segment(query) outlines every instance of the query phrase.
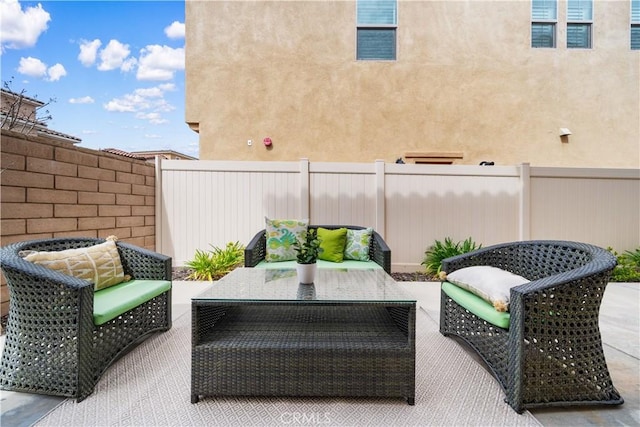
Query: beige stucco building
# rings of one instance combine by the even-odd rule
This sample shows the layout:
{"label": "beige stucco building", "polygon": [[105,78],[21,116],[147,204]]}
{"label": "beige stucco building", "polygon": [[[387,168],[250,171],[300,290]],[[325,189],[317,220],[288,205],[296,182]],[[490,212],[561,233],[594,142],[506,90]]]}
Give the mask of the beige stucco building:
{"label": "beige stucco building", "polygon": [[[237,160],[292,160],[368,162],[380,159],[391,162],[399,158],[472,164],[493,160],[496,164],[529,163],[533,165],[640,168],[640,50],[631,48],[632,16],[632,0],[592,1],[590,10],[576,24],[588,32],[589,47],[567,47],[576,23],[566,0],[506,1],[475,0],[415,1],[392,0],[392,21],[372,24],[356,12],[367,1],[214,1],[186,0],[186,121],[200,136],[200,159]],[[361,59],[359,32],[374,28],[390,34],[394,59],[374,60]],[[534,24],[552,30],[552,47],[532,47]],[[532,6],[536,1],[556,15],[535,15]],[[270,147],[262,141],[271,138]]]}

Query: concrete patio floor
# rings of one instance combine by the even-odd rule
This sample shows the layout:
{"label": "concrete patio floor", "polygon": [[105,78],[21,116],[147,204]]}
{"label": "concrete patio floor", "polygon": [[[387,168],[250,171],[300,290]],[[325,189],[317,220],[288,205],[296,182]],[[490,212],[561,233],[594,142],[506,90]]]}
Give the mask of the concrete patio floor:
{"label": "concrete patio floor", "polygon": [[[611,283],[608,287],[603,300],[600,318],[600,323],[605,355],[614,384],[625,400],[624,405],[612,407],[601,406],[540,409],[530,411],[543,426],[640,426],[640,283]],[[0,424],[4,427],[30,426],[64,400],[63,398],[5,391],[0,391],[1,418]],[[439,283],[427,282],[399,282],[400,286],[416,298],[419,304],[436,323],[439,321],[440,303]],[[190,299],[212,284],[205,282],[177,282],[173,282],[173,319],[190,311]],[[482,363],[475,353],[461,343],[470,355]],[[0,350],[4,344],[4,335],[0,339]]]}

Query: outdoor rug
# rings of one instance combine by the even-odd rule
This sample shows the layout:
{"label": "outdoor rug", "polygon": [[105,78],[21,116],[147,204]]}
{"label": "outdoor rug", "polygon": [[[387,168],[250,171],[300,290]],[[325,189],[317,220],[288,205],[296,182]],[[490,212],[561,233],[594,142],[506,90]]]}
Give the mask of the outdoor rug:
{"label": "outdoor rug", "polygon": [[416,344],[416,393],[415,406],[409,406],[404,399],[378,398],[306,398],[256,397],[203,397],[198,404],[190,404],[190,368],[191,334],[190,312],[178,318],[170,331],[150,338],[109,368],[97,385],[93,394],[79,404],[72,399],[66,400],[35,424],[39,426],[295,426],[303,425],[390,426],[404,425],[423,426],[542,426],[527,410],[520,416],[504,402],[504,394],[495,379],[453,339],[443,337],[438,331],[437,323],[420,308],[417,313]]}

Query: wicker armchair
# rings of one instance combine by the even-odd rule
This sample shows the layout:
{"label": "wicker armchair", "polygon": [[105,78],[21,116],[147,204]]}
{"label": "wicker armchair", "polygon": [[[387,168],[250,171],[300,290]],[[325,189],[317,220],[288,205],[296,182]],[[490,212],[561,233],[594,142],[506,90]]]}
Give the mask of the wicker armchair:
{"label": "wicker armchair", "polygon": [[[370,258],[379,265],[389,274],[391,274],[391,250],[381,236],[374,230],[372,236],[369,253]],[[265,229],[261,229],[252,239],[245,249],[245,267],[254,267],[259,263],[265,259],[266,251],[266,238]],[[360,230],[366,228],[361,226],[341,225],[309,225],[309,229],[316,229],[319,227],[327,229],[331,229],[346,228],[356,230]]]}
{"label": "wicker armchair", "polygon": [[[0,387],[5,390],[72,397],[79,402],[92,393],[95,385],[103,373],[111,364],[154,332],[171,329],[171,294],[170,290],[99,326],[93,324],[93,284],[23,260],[18,254],[22,250],[54,251],[91,246],[105,241],[92,238],[57,238],[16,243],[0,248],[1,266],[10,291],[10,304],[5,343],[0,364]],[[171,280],[171,258],[126,243],[116,242],[125,274],[131,275],[133,279]]]}
{"label": "wicker armchair", "polygon": [[613,405],[622,404],[623,400],[613,385],[604,356],[599,328],[599,308],[612,270],[616,264],[616,258],[604,249],[581,243],[561,241],[525,241],[496,245],[443,260],[442,267],[447,274],[467,266],[481,265],[494,266],[528,278],[532,282],[510,289],[510,326],[508,330],[499,328],[485,321],[459,305],[442,291],[441,299],[440,331],[444,336],[452,335],[460,337],[478,352],[506,393],[506,402],[519,413],[528,408],[559,406],[605,404]]}

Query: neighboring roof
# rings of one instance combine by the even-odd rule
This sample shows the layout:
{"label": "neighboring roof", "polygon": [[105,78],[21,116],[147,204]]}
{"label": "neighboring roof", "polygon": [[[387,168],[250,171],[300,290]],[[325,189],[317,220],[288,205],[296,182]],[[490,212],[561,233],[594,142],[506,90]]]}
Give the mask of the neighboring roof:
{"label": "neighboring roof", "polygon": [[50,136],[54,136],[65,140],[69,140],[73,143],[79,143],[83,140],[81,138],[53,130],[45,126],[46,127],[38,127],[37,130],[39,134],[45,134]]}
{"label": "neighboring roof", "polygon": [[[1,105],[3,110],[0,113],[2,120],[3,128],[9,129],[9,126],[15,131],[26,134],[37,135],[43,135],[49,137],[53,137],[64,142],[69,142],[75,144],[81,142],[81,138],[51,129],[50,130],[44,121],[34,120],[30,118],[32,113],[35,120],[36,109],[46,104],[44,102],[6,89],[1,89],[2,97],[3,101]],[[4,110],[6,106],[8,108],[20,98],[28,105],[29,112],[19,111],[15,114],[8,115],[9,111]],[[4,119],[8,119],[9,123]]]}
{"label": "neighboring roof", "polygon": [[141,160],[147,160],[145,157],[139,156],[132,153],[117,149],[113,148],[105,148],[107,149],[102,149],[99,151],[107,152],[112,154],[119,155],[125,157]]}
{"label": "neighboring roof", "polygon": [[154,161],[155,157],[158,155],[166,159],[172,159],[197,160],[197,158],[190,156],[171,150],[144,151],[128,152],[121,150],[113,148],[108,148],[100,150],[102,151],[126,157],[131,158],[148,161]]}
{"label": "neighboring roof", "polygon": [[[18,125],[13,130],[21,133],[41,135],[45,135],[49,137],[54,137],[57,139],[74,144],[80,143],[82,139],[75,136],[56,131],[48,128],[45,123],[37,121],[23,120],[18,120]],[[31,132],[22,132],[18,129],[20,128],[24,129],[27,128],[31,130]],[[0,113],[0,117],[4,117],[8,116],[4,113]]]}
{"label": "neighboring roof", "polygon": [[29,97],[23,94],[18,93],[2,88],[0,90],[4,93],[11,97],[18,97],[22,96],[23,99],[39,105],[44,105],[44,102],[41,101],[37,99]]}
{"label": "neighboring roof", "polygon": [[131,153],[142,156],[148,159],[153,159],[157,155],[163,156],[165,158],[173,159],[177,158],[187,160],[199,160],[196,158],[176,151],[170,150],[152,150],[148,151],[135,151]]}

